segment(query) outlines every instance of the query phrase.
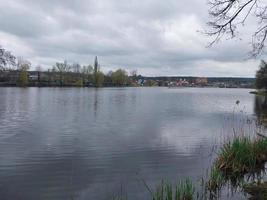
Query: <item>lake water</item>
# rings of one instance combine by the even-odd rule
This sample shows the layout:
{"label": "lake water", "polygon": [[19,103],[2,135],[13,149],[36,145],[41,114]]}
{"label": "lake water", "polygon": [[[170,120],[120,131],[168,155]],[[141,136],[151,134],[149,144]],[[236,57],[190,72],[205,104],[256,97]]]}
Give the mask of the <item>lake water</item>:
{"label": "lake water", "polygon": [[[143,179],[152,188],[159,184],[162,179],[174,182],[187,177],[197,180],[206,172],[206,168],[210,165],[212,147],[219,142],[225,133],[231,132],[231,116],[253,115],[254,96],[249,94],[248,89],[188,88],[171,89],[165,88],[105,88],[101,89],[73,88],[0,88],[0,200],[34,200],[109,199],[119,193],[127,193],[128,199],[144,199],[149,197],[149,191],[144,187]],[[241,101],[237,107],[236,100]]]}

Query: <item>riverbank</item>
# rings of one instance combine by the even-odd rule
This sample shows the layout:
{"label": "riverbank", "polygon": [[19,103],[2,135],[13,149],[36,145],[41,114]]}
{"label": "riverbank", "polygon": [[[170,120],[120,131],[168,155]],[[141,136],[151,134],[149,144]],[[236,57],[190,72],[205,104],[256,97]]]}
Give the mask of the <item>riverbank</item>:
{"label": "riverbank", "polygon": [[[95,85],[100,86],[106,87],[123,86],[151,86],[190,87],[205,87],[228,88],[254,88],[255,82],[255,78],[229,77],[206,77],[206,78],[186,76],[157,76],[153,77],[138,75],[128,75],[126,71],[123,71],[123,73],[117,73],[123,70],[117,70],[116,72],[105,74],[103,73],[96,79],[95,75],[91,72],[61,71],[54,70],[44,71],[28,71],[23,74],[18,70],[7,70],[5,71],[0,71],[0,86],[6,87],[10,86],[20,86],[20,85],[32,87],[60,87],[64,86],[71,87],[91,87]],[[22,78],[23,84],[18,80]],[[98,84],[96,84],[96,80]]]}
{"label": "riverbank", "polygon": [[[144,187],[146,187],[151,196],[151,200],[194,200],[221,199],[220,197],[222,190],[227,186],[229,190],[242,192],[249,199],[262,200],[267,199],[267,181],[264,181],[262,175],[265,174],[265,170],[264,166],[267,160],[267,137],[259,134],[256,138],[252,138],[243,136],[239,136],[225,142],[219,150],[217,156],[208,171],[208,177],[203,176],[198,182],[193,183],[192,178],[181,180],[176,184],[172,184],[167,182],[162,181],[160,185],[153,189],[151,188],[144,182]],[[116,199],[122,200],[127,198],[120,197]]]}
{"label": "riverbank", "polygon": [[251,91],[250,94],[260,95],[263,96],[267,96],[267,91]]}

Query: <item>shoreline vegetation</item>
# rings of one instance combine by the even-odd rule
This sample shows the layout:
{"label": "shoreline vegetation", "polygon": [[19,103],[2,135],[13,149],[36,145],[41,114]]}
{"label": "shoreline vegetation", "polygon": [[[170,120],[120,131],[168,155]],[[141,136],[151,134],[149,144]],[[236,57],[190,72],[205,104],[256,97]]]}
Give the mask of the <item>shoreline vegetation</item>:
{"label": "shoreline vegetation", "polygon": [[[150,194],[150,199],[155,200],[220,200],[224,194],[228,196],[240,194],[244,196],[244,198],[254,200],[263,200],[267,199],[267,171],[265,168],[267,161],[267,138],[265,130],[266,130],[267,124],[265,123],[267,110],[263,109],[267,105],[266,96],[259,96],[255,95],[256,101],[255,107],[256,117],[252,119],[245,116],[242,118],[233,120],[238,123],[236,128],[232,127],[233,134],[229,134],[229,138],[225,136],[223,141],[219,144],[218,148],[214,146],[211,151],[211,162],[209,166],[205,171],[197,180],[193,177],[188,177],[185,179],[180,180],[175,184],[171,184],[164,180],[155,188],[149,188],[146,183],[144,184]],[[239,106],[239,101],[237,101],[235,105]],[[122,200],[126,198],[117,198]],[[246,127],[250,127],[249,131]],[[239,111],[243,114],[242,110]]]}
{"label": "shoreline vegetation", "polygon": [[[244,79],[244,82],[249,82],[242,85],[236,83],[232,84],[232,79],[236,79],[236,82],[240,82],[239,80],[243,78],[226,78],[228,77],[220,78],[210,78],[213,79],[218,79],[221,85],[216,82],[211,82],[205,85],[201,84],[195,84],[193,80],[191,84],[183,86],[184,85],[177,86],[170,85],[174,82],[176,82],[183,78],[184,79],[189,77],[167,77],[163,76],[159,77],[147,77],[140,75],[135,77],[127,76],[127,82],[122,84],[113,83],[111,77],[104,75],[104,80],[110,80],[105,82],[100,83],[96,86],[92,81],[85,82],[78,80],[67,82],[61,82],[52,78],[54,76],[58,76],[57,73],[51,74],[51,77],[45,72],[40,72],[40,76],[45,77],[46,80],[39,81],[34,79],[39,75],[33,76],[29,75],[30,73],[35,74],[39,73],[35,71],[31,71],[27,72],[28,78],[24,81],[19,78],[19,72],[14,71],[10,72],[0,72],[0,87],[94,87],[98,88],[107,87],[157,87],[180,88],[194,88],[192,87],[199,88],[235,88],[254,89],[253,80],[248,80],[248,81]],[[5,77],[4,73],[16,74],[15,77],[17,77],[16,80],[6,81],[10,77],[8,76]],[[78,75],[71,73],[66,73],[66,77],[74,77]],[[195,80],[200,77],[191,77],[189,78]],[[221,79],[227,79],[222,84],[220,81]],[[256,94],[256,91],[251,91],[250,94]],[[47,80],[48,79],[54,79],[53,81]],[[25,74],[20,76],[26,76]]]}
{"label": "shoreline vegetation", "polygon": [[34,71],[25,70],[30,67],[25,67],[21,70],[17,69],[10,69],[0,70],[0,87],[156,87],[167,87],[171,88],[188,87],[204,87],[227,88],[254,88],[255,82],[255,78],[245,78],[223,77],[211,77],[171,76],[158,76],[152,77],[137,75],[137,71],[135,70],[129,73],[123,69],[118,69],[115,71],[110,71],[105,74],[101,71],[97,60],[94,68],[90,65],[81,67],[80,65],[76,66],[76,64],[69,65],[66,61],[63,63],[58,63],[51,69],[45,71],[41,69],[37,69]]}
{"label": "shoreline vegetation", "polygon": [[[164,198],[159,198],[157,199],[180,200],[180,199],[187,200],[194,200],[221,199],[222,192],[228,191],[228,195],[234,194],[235,192],[243,194],[247,199],[262,200],[267,199],[267,173],[265,166],[267,162],[267,136],[264,134],[267,126],[266,121],[266,110],[264,109],[267,104],[266,99],[267,99],[266,95],[256,96],[256,103],[255,108],[256,116],[255,120],[245,118],[242,125],[237,129],[233,128],[233,135],[229,138],[224,140],[217,150],[212,152],[214,156],[210,165],[206,172],[199,181],[193,183],[192,178],[193,177],[180,181],[184,183],[186,182],[191,184],[192,191],[190,197],[182,198],[176,198],[174,193],[171,198],[165,198],[168,193],[167,185],[165,183],[165,194]],[[246,126],[250,126],[254,120],[255,128],[246,133],[244,132]],[[173,192],[180,185],[173,185]],[[186,193],[186,189],[180,186],[180,188]],[[235,103],[238,105],[239,101]]]}
{"label": "shoreline vegetation", "polygon": [[[191,178],[181,180],[176,184],[172,184],[162,181],[154,190],[148,187],[145,182],[145,186],[150,194],[152,200],[211,200],[220,199],[220,196],[223,189],[227,188],[234,192],[242,192],[247,199],[259,200],[263,200],[267,199],[267,181],[264,181],[263,176],[266,174],[264,166],[267,161],[267,137],[258,134],[255,138],[244,136],[237,136],[225,142],[219,150],[215,159],[212,163],[211,168],[207,170],[208,174],[204,176],[198,181],[194,183]],[[126,200],[123,195],[119,195],[112,200]]]}
{"label": "shoreline vegetation", "polygon": [[113,72],[111,71],[105,75],[102,71],[86,73],[70,71],[64,72],[60,72],[54,69],[55,70],[39,71],[31,71],[9,70],[0,71],[0,87],[167,87],[171,88],[188,87],[195,87],[234,88],[248,88],[253,89],[254,87],[255,79],[251,78],[243,78],[221,77],[210,77],[206,78],[202,77],[185,77],[177,76],[167,77],[163,76],[153,77],[149,77],[135,74],[131,71],[130,76],[124,69],[119,69]]}
{"label": "shoreline vegetation", "polygon": [[[230,140],[225,142],[220,149],[216,158],[213,162],[208,180],[206,184],[206,188],[209,192],[211,196],[217,198],[220,191],[223,186],[228,185],[235,189],[250,195],[252,198],[259,197],[256,199],[266,199],[267,188],[266,186],[267,182],[263,182],[262,176],[265,172],[264,166],[267,161],[267,137],[260,134],[253,138],[245,136],[237,136]],[[259,194],[255,192],[260,190],[263,193]]]}
{"label": "shoreline vegetation", "polygon": [[250,94],[260,95],[263,96],[267,96],[267,91],[263,90],[264,91],[258,90],[254,91],[250,91]]}
{"label": "shoreline vegetation", "polygon": [[50,68],[45,70],[41,65],[32,66],[31,62],[21,57],[16,57],[10,52],[0,46],[0,87],[97,87],[135,87],[144,86],[148,87],[155,86],[161,86],[173,88],[178,87],[206,87],[229,88],[255,88],[255,78],[229,77],[204,77],[182,76],[143,76],[137,73],[135,69],[128,72],[124,69],[120,68],[114,71],[110,71],[106,73],[102,72],[97,56],[95,57],[94,64],[82,65],[77,62],[70,63],[66,60],[62,62],[57,62]]}

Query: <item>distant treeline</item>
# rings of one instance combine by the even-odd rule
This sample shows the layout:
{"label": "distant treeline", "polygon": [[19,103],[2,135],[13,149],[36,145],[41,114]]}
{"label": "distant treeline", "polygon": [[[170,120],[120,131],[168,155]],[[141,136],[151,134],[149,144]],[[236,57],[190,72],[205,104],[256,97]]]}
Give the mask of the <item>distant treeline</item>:
{"label": "distant treeline", "polygon": [[36,66],[34,71],[29,71],[32,67],[31,62],[20,57],[16,57],[10,52],[0,46],[0,86],[20,86],[24,87],[29,86],[58,86],[62,87],[67,86],[75,86],[79,87],[86,86],[98,87],[107,86],[128,86],[136,84],[136,71],[131,72],[131,77],[129,77],[127,72],[123,69],[119,69],[115,71],[111,71],[105,74],[100,70],[100,65],[99,65],[97,57],[95,58],[94,65],[83,65],[83,66],[78,63],[73,63],[71,64],[66,61],[62,62],[58,62],[49,69],[45,70],[40,66]]}
{"label": "distant treeline", "polygon": [[[160,77],[149,77],[138,75],[133,73],[129,76],[125,70],[119,69],[113,72],[111,71],[106,74],[102,73],[99,69],[94,69],[94,67],[88,66],[80,70],[58,70],[54,68],[44,71],[40,70],[38,71],[12,70],[8,70],[0,71],[0,86],[9,86],[52,87],[111,87],[134,86],[169,86],[169,82],[174,82],[178,80],[185,79],[191,83],[195,83],[198,77],[187,77],[183,76],[167,77],[162,76]],[[255,86],[255,78],[247,78],[209,77],[207,79],[209,85],[214,85],[215,83],[219,83],[232,84],[238,86],[244,84],[251,88]],[[59,63],[56,65],[60,65]]]}
{"label": "distant treeline", "polygon": [[[34,87],[32,86],[41,87],[99,87],[106,86],[104,87],[111,86],[130,86],[131,82],[130,83],[130,78],[126,75],[116,74],[118,70],[114,72],[115,75],[111,76],[105,75],[99,72],[95,76],[93,73],[89,74],[80,73],[72,72],[45,71],[28,71],[25,73],[21,71],[15,70],[11,70],[7,71],[0,71],[0,86],[22,86],[27,87],[25,86]],[[123,76],[123,78],[119,77]]]}
{"label": "distant treeline", "polygon": [[[198,77],[187,77],[183,76],[163,77],[165,76],[157,77],[149,77],[138,75],[132,72],[130,76],[124,69],[119,69],[113,72],[111,71],[106,74],[102,73],[99,69],[95,69],[89,65],[90,66],[85,67],[80,70],[60,70],[53,68],[46,71],[38,70],[33,71],[17,70],[6,70],[0,71],[0,86],[9,86],[52,87],[110,87],[133,86],[169,86],[169,82],[174,82],[182,79],[186,80],[191,83],[195,83]],[[208,85],[212,86],[219,83],[230,84],[240,87],[240,86],[245,85],[248,87],[254,87],[255,83],[255,78],[244,78],[222,77],[207,77]],[[60,65],[63,63],[59,63],[56,65]]]}
{"label": "distant treeline", "polygon": [[62,62],[57,62],[51,69],[45,70],[40,66],[36,66],[35,71],[28,71],[32,67],[30,62],[20,57],[16,58],[11,52],[7,51],[0,46],[0,86],[22,86],[20,87],[34,86],[45,87],[50,86],[54,87],[55,86],[66,87],[64,86],[88,87],[117,86],[128,86],[132,85],[136,82],[135,78],[138,77],[133,73],[131,77],[129,77],[126,71],[122,69],[119,69],[115,71],[110,71],[109,73],[105,74],[101,72],[97,57],[95,58],[94,65],[83,65],[83,66],[78,63],[74,63],[70,64],[66,61]]}
{"label": "distant treeline", "polygon": [[[256,78],[252,78],[234,77],[205,77],[207,78],[209,83],[220,82],[234,82],[251,83],[255,83]],[[181,79],[185,79],[189,81],[189,82],[193,82],[197,79],[195,78],[199,78],[200,77],[192,76],[160,76],[152,77],[148,76],[143,78],[148,79],[154,80],[169,81],[173,81]]]}
{"label": "distant treeline", "polygon": [[200,78],[201,79],[205,79],[207,80],[207,84],[204,84],[204,86],[213,86],[218,87],[221,85],[226,85],[230,86],[239,87],[254,88],[255,86],[256,79],[254,78],[233,77],[205,77],[185,76],[159,76],[155,77],[142,77],[146,80],[151,80],[156,81],[159,83],[174,82],[178,80],[186,80],[190,83],[196,83],[196,80]]}
{"label": "distant treeline", "polygon": [[0,86],[21,86],[25,87],[29,86],[44,87],[95,87],[128,86],[132,86],[136,81],[136,76],[131,76],[130,78],[125,70],[119,69],[113,72],[110,72],[107,74],[102,73],[99,69],[95,70],[89,66],[80,71],[64,70],[60,70],[50,69],[46,71],[38,71],[16,70],[6,70],[0,71]]}
{"label": "distant treeline", "polygon": [[100,65],[98,62],[98,58],[96,57],[93,65],[81,65],[78,63],[69,63],[65,60],[64,62],[58,62],[49,69],[45,70],[40,66],[36,66],[34,71],[29,71],[32,67],[30,62],[20,57],[17,58],[0,46],[0,86],[20,86],[25,87],[29,86],[48,87],[53,87],[57,86],[62,87],[72,86],[79,87],[110,87],[117,86],[115,87],[128,86],[169,86],[175,82],[183,79],[186,84],[182,86],[205,86],[228,87],[254,87],[255,83],[255,78],[236,78],[218,77],[202,78],[190,76],[176,76],[168,77],[164,76],[154,77],[147,77],[138,75],[136,70],[131,71],[129,75],[124,69],[119,69],[115,71],[110,71],[105,74],[100,70]]}

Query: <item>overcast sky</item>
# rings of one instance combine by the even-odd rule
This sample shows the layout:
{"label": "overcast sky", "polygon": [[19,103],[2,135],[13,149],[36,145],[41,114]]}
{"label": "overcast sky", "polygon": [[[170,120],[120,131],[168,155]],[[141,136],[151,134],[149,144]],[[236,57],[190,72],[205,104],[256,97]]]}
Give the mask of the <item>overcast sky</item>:
{"label": "overcast sky", "polygon": [[[22,56],[32,62],[33,66],[40,65],[44,68],[51,67],[56,62],[66,60],[83,64],[93,64],[94,58],[97,54],[103,71],[113,70],[117,68],[123,68],[129,71],[136,69],[141,75],[182,75],[205,76],[238,76],[253,77],[260,61],[246,59],[250,48],[248,39],[239,40],[239,39],[223,41],[212,48],[205,48],[211,39],[198,32],[205,29],[208,18],[208,9],[206,0],[75,0],[0,0],[0,45],[11,51],[17,56]],[[246,34],[253,28],[248,25]],[[241,33],[240,33],[240,38],[249,38]]]}

